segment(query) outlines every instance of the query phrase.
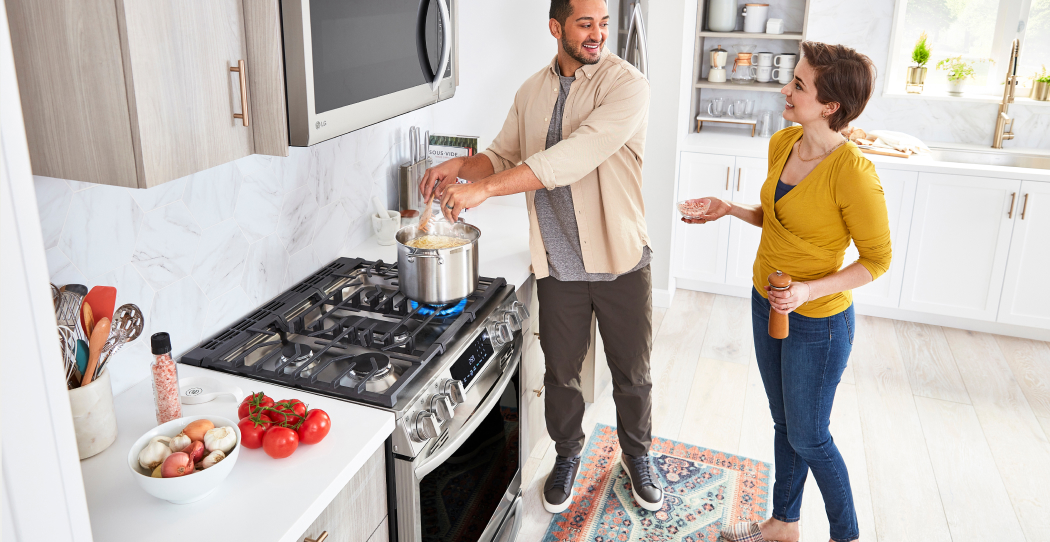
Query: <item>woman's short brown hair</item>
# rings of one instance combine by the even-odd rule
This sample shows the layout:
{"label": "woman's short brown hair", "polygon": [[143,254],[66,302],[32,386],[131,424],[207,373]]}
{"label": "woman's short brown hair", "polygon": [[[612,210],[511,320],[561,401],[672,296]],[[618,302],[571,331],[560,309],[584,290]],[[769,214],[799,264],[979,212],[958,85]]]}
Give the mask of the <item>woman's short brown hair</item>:
{"label": "woman's short brown hair", "polygon": [[840,106],[827,120],[831,129],[839,131],[846,127],[861,114],[873,93],[876,74],[876,68],[869,57],[843,45],[836,45],[807,41],[801,44],[802,55],[814,69],[815,75],[813,84],[816,89],[818,101],[824,104],[836,102]]}

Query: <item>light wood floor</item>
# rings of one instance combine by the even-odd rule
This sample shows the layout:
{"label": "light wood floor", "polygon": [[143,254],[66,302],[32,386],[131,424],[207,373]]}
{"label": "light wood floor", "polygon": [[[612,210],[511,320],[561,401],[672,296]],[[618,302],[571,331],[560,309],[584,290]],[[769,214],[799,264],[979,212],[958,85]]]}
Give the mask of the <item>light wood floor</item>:
{"label": "light wood floor", "polygon": [[[886,542],[969,542],[1050,541],[1050,344],[1043,342],[877,318],[858,316],[854,347],[834,404],[830,429],[848,466],[863,540]],[[652,361],[654,435],[773,462],[773,429],[753,352],[749,300],[679,289],[670,308],[657,310]],[[552,516],[544,511],[538,494],[557,454],[549,440],[536,448],[523,469],[525,484],[525,517],[519,541],[541,541]],[[805,490],[801,524],[803,542],[829,540],[828,524],[818,489],[810,476]],[[615,411],[609,388],[588,409],[583,426],[589,435],[595,423],[615,424]]]}

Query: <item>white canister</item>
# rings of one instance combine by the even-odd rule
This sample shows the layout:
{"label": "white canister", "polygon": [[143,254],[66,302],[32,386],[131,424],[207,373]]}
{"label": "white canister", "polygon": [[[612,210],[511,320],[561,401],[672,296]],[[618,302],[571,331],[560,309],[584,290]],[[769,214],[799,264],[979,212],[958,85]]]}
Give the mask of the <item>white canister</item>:
{"label": "white canister", "polygon": [[744,21],[744,32],[753,33],[765,33],[769,10],[769,4],[763,4],[747,3],[743,9]]}
{"label": "white canister", "polygon": [[109,370],[104,370],[100,376],[85,386],[68,390],[71,410],[77,445],[80,459],[85,459],[101,452],[107,448],[116,440],[117,428]]}
{"label": "white canister", "polygon": [[736,0],[709,0],[708,23],[709,30],[717,32],[731,32],[735,30],[736,26],[737,5]]}

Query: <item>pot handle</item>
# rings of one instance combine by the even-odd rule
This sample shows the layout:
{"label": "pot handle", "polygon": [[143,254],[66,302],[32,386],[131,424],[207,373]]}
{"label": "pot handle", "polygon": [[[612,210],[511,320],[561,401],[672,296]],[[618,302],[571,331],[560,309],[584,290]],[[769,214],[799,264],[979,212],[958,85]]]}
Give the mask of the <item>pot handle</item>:
{"label": "pot handle", "polygon": [[416,257],[425,258],[434,258],[438,259],[438,263],[443,265],[444,261],[443,257],[439,254],[431,254],[419,252],[415,252],[409,251],[407,258],[408,263],[414,263]]}

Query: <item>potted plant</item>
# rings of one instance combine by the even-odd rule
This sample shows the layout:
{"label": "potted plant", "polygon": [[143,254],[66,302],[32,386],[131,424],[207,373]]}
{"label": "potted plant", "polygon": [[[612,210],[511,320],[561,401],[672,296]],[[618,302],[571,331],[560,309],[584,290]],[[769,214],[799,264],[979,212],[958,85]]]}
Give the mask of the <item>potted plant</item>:
{"label": "potted plant", "polygon": [[913,49],[912,54],[912,60],[916,65],[908,67],[906,90],[910,93],[921,93],[925,81],[927,70],[925,66],[930,57],[930,50],[927,43],[928,36],[926,32],[922,32]]}
{"label": "potted plant", "polygon": [[1046,101],[1050,100],[1050,76],[1045,65],[1043,65],[1040,72],[1035,74],[1031,96],[1034,100]]}
{"label": "potted plant", "polygon": [[946,58],[937,63],[936,68],[942,71],[946,71],[949,84],[948,94],[955,96],[961,96],[964,84],[966,79],[972,79],[975,73],[974,64],[987,61],[985,59],[965,60],[960,56]]}

